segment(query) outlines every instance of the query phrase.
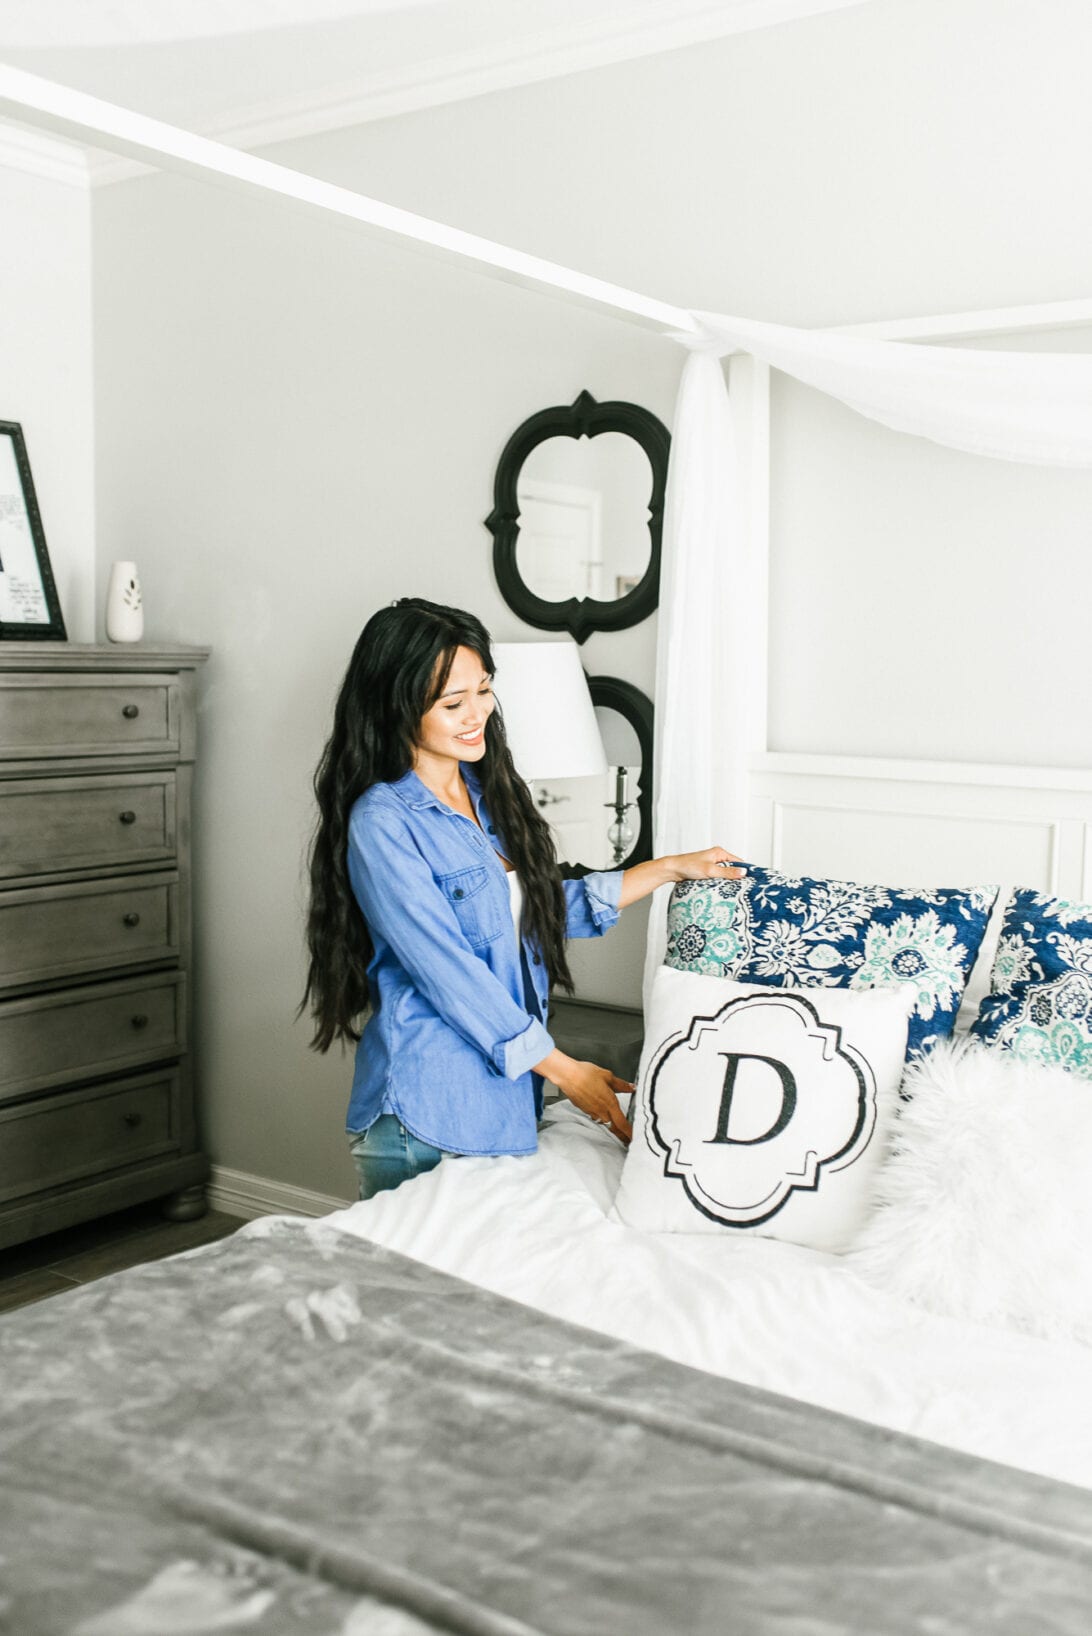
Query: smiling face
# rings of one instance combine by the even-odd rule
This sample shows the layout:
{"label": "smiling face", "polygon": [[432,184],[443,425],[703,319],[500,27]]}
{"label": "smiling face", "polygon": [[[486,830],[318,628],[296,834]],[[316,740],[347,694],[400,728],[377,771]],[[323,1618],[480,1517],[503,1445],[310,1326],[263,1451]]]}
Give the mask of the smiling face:
{"label": "smiling face", "polygon": [[420,766],[422,761],[477,762],[484,756],[486,744],[485,727],[495,703],[490,679],[479,656],[473,649],[458,647],[440,696],[422,718],[418,728],[415,766]]}

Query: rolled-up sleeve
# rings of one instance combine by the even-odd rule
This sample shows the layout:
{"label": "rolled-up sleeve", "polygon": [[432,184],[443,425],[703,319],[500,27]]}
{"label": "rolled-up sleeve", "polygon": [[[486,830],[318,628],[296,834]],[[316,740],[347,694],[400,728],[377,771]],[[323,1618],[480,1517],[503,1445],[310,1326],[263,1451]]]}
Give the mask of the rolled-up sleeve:
{"label": "rolled-up sleeve", "polygon": [[620,914],[619,903],[624,872],[618,871],[591,872],[579,879],[563,880],[567,912],[567,935],[572,938],[600,936],[617,923]]}
{"label": "rolled-up sleeve", "polygon": [[515,1080],[547,1056],[554,1044],[543,1023],[522,1008],[481,958],[473,952],[446,897],[437,884],[430,866],[397,816],[377,807],[352,815],[347,863],[354,894],[373,934],[383,938],[418,989],[447,1024],[481,1052],[503,1076]]}

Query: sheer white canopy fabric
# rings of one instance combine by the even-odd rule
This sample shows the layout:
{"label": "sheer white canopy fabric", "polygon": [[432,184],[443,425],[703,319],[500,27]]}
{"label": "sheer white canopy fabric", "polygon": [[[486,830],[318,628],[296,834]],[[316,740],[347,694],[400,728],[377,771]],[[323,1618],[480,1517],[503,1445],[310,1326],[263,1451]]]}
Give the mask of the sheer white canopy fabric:
{"label": "sheer white canopy fabric", "polygon": [[721,356],[740,349],[843,402],[864,415],[899,431],[920,435],[958,450],[1011,461],[1076,468],[1092,466],[1092,353],[1034,353],[928,345],[812,331],[706,313],[693,314],[709,335],[706,343],[685,336],[686,346],[704,345]]}
{"label": "sheer white canopy fabric", "polygon": [[[717,844],[747,855],[747,691],[765,650],[750,589],[736,474],[738,452],[733,410],[720,358],[744,351],[889,427],[967,452],[1012,461],[1063,467],[1092,467],[1092,353],[1030,353],[923,345],[803,330],[716,314],[694,313],[704,333],[675,337],[690,350],[677,399],[665,511],[657,661],[654,842],[656,856]],[[645,1006],[665,949],[667,889],[656,892],[650,914],[644,986]]]}

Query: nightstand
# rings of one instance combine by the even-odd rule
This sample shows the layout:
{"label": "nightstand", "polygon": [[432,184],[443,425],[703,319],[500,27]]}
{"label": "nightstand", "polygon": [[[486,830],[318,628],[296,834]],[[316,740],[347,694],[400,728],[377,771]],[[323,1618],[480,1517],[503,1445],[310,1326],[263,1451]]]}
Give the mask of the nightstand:
{"label": "nightstand", "polygon": [[559,998],[551,1001],[547,1026],[556,1046],[568,1055],[609,1069],[623,1079],[633,1081],[636,1077],[643,1038],[643,1019],[641,1010],[596,1002]]}

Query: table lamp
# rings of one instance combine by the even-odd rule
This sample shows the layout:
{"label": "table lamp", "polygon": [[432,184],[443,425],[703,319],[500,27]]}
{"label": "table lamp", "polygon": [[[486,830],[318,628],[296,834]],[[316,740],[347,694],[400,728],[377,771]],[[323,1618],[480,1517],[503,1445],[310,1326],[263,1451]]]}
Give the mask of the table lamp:
{"label": "table lamp", "polygon": [[607,763],[599,727],[576,643],[570,640],[494,644],[492,650],[495,664],[494,691],[503,714],[507,738],[517,770],[528,783],[538,780],[587,776],[606,773]]}

